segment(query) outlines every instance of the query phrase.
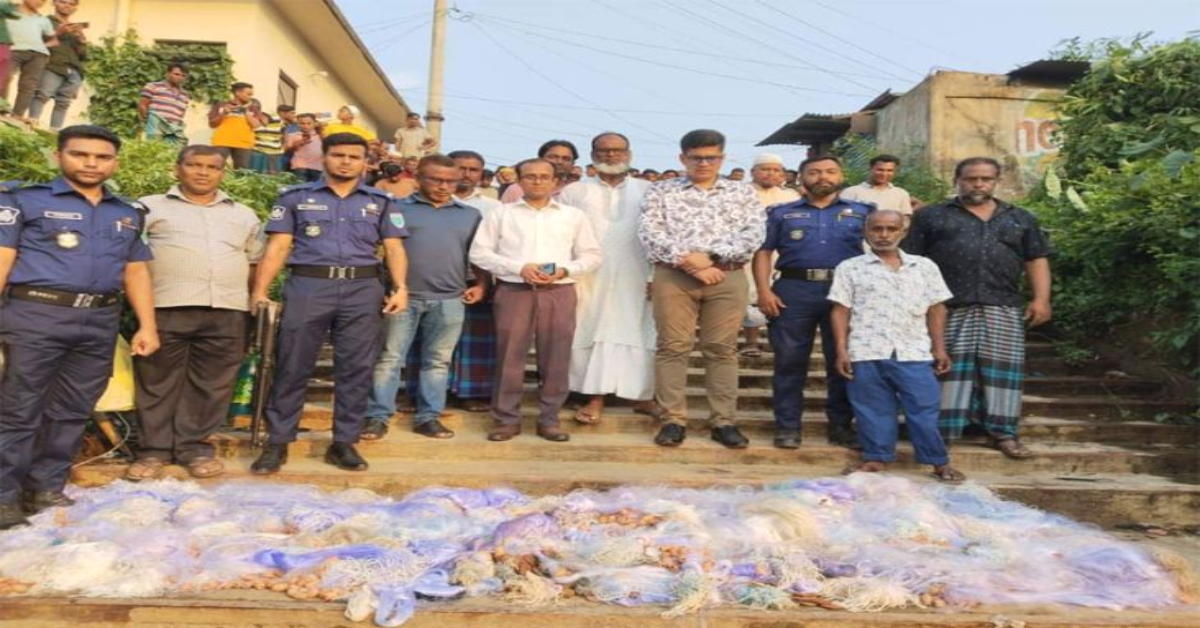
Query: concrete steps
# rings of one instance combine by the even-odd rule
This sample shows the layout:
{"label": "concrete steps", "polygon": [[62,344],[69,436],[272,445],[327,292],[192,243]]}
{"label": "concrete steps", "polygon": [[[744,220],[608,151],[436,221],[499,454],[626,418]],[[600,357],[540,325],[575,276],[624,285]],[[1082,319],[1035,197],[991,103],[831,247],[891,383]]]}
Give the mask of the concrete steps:
{"label": "concrete steps", "polygon": [[[1200,620],[1192,609],[1168,612],[1123,611],[1119,612],[1086,609],[1004,608],[976,608],[969,611],[927,610],[856,614],[812,608],[776,612],[735,609],[712,609],[673,619],[662,618],[662,608],[626,608],[569,600],[552,606],[534,609],[486,599],[468,599],[451,602],[418,602],[417,614],[406,624],[406,628],[760,628],[972,628],[1022,626],[1033,628],[1199,628]],[[353,626],[344,616],[344,604],[296,601],[278,593],[251,591],[224,591],[180,597],[145,599],[0,598],[0,620],[5,628],[41,628],[66,624],[89,628],[186,626],[190,628],[321,628]]]}

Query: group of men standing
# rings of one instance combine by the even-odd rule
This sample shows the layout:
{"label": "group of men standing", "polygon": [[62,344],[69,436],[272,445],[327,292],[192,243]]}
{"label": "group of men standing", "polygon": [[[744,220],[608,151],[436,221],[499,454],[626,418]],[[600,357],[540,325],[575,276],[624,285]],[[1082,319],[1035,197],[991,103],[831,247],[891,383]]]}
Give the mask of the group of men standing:
{"label": "group of men standing", "polygon": [[[59,180],[0,191],[0,337],[10,358],[0,386],[0,528],[19,525],[28,513],[69,502],[62,492],[83,426],[110,373],[121,289],[140,323],[131,344],[139,375],[141,451],[126,476],[136,480],[159,477],[166,463],[181,463],[194,477],[211,477],[223,471],[206,440],[222,423],[244,347],[245,311],[265,301],[278,274],[288,268],[275,381],[267,401],[269,442],[251,470],[273,474],[287,462],[287,445],[296,439],[307,383],[327,335],[334,345],[336,400],[328,463],[349,471],[368,468],[355,446],[360,438],[382,438],[394,411],[401,369],[415,345],[420,371],[414,432],[436,439],[454,436],[439,420],[455,376],[480,378],[473,357],[491,352],[491,441],[505,441],[520,435],[527,353],[535,345],[539,380],[537,434],[548,441],[567,441],[558,415],[571,390],[589,396],[577,420],[600,421],[606,394],[628,399],[663,422],[654,442],[679,447],[687,436],[687,367],[694,347],[702,354],[712,439],[731,449],[749,445],[737,427],[737,335],[750,300],[749,264],[776,354],[774,395],[777,447],[798,448],[808,359],[819,329],[828,360],[830,442],[865,448],[861,471],[878,471],[895,449],[896,400],[903,406],[919,456],[943,481],[959,481],[937,429],[956,439],[967,423],[982,423],[996,448],[1015,459],[1032,454],[1017,438],[1022,370],[1021,277],[1028,273],[1034,297],[1024,317],[1034,325],[1049,319],[1049,249],[1033,216],[993,197],[1001,166],[987,157],[964,160],[956,170],[957,196],[912,217],[843,198],[841,166],[836,157],[814,156],[800,165],[806,196],[767,208],[753,185],[720,177],[726,139],[717,131],[699,129],[682,136],[680,158],[687,176],[651,184],[628,176],[631,144],[620,132],[601,133],[590,146],[598,177],[562,187],[564,168],[545,158],[526,159],[515,167],[522,198],[504,205],[477,193],[483,158],[470,150],[424,157],[418,165],[416,193],[400,199],[361,183],[369,148],[361,135],[333,133],[322,142],[322,177],[283,191],[264,226],[219,190],[228,157],[210,146],[188,146],[178,155],[176,188],[133,204],[113,196],[103,184],[115,169],[120,141],[104,128],[80,126],[59,133]],[[949,373],[939,396],[935,373]]]}

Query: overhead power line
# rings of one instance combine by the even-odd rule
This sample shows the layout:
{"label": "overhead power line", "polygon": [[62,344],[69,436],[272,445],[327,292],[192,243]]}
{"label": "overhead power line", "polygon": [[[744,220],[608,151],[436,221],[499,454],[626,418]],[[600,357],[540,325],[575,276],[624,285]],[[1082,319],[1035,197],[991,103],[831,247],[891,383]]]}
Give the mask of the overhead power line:
{"label": "overhead power line", "polygon": [[[609,108],[605,108],[575,105],[542,103],[457,94],[446,93],[445,97],[470,100],[476,100],[501,104],[522,105],[532,107],[588,111],[611,111],[619,113],[654,115],[669,115],[690,116],[775,118],[791,116],[796,112],[776,113],[744,113],[722,112],[679,111]],[[410,91],[422,93],[426,91],[421,89],[410,89]]]}
{"label": "overhead power line", "polygon": [[866,24],[884,32],[919,45],[929,50],[943,54],[957,57],[956,53],[930,44],[920,39],[892,29],[886,26],[880,24],[849,13],[836,7],[817,0],[810,0],[816,5],[830,11],[851,19],[858,23]]}
{"label": "overhead power line", "polygon": [[919,76],[924,74],[923,73],[903,65],[889,57],[875,52],[850,39],[843,38],[819,26],[761,0],[755,0],[757,4],[769,10],[773,11],[807,27],[847,43],[851,46],[875,58]]}

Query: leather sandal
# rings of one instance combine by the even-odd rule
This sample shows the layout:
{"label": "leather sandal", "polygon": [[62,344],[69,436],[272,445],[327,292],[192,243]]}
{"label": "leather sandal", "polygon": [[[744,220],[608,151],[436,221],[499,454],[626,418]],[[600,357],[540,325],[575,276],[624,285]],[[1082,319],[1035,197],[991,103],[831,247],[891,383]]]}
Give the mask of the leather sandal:
{"label": "leather sandal", "polygon": [[599,424],[603,415],[603,410],[596,412],[591,410],[592,406],[590,404],[581,408],[575,413],[574,420],[580,424],[591,425]]}
{"label": "leather sandal", "polygon": [[224,466],[220,461],[208,456],[199,456],[187,462],[185,466],[189,473],[194,478],[201,479],[214,477],[224,472]]}
{"label": "leather sandal", "polygon": [[990,441],[991,446],[998,450],[1008,458],[1018,460],[1033,458],[1036,454],[1016,438],[1008,438],[1000,440],[992,438]]}
{"label": "leather sandal", "polygon": [[966,480],[966,475],[947,464],[945,465],[935,466],[931,476],[940,482],[950,484],[959,484]]}
{"label": "leather sandal", "polygon": [[147,480],[153,480],[161,478],[165,470],[166,463],[163,459],[152,456],[140,458],[129,465],[126,470],[124,476],[126,480],[137,482]]}

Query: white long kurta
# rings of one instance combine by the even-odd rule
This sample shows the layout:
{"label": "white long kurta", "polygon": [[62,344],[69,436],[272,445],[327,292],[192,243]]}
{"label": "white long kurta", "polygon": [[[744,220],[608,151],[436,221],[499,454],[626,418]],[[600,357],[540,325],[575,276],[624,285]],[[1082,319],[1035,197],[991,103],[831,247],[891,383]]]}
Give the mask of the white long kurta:
{"label": "white long kurta", "polygon": [[651,183],[639,179],[627,178],[615,187],[595,178],[571,184],[562,191],[559,201],[583,210],[589,219],[603,252],[604,260],[598,272],[579,278],[577,285],[577,324],[573,346],[569,376],[570,390],[586,394],[613,394],[624,399],[643,400],[653,399],[656,332],[650,303],[646,296],[646,284],[650,276],[650,265],[636,235],[642,199]]}

